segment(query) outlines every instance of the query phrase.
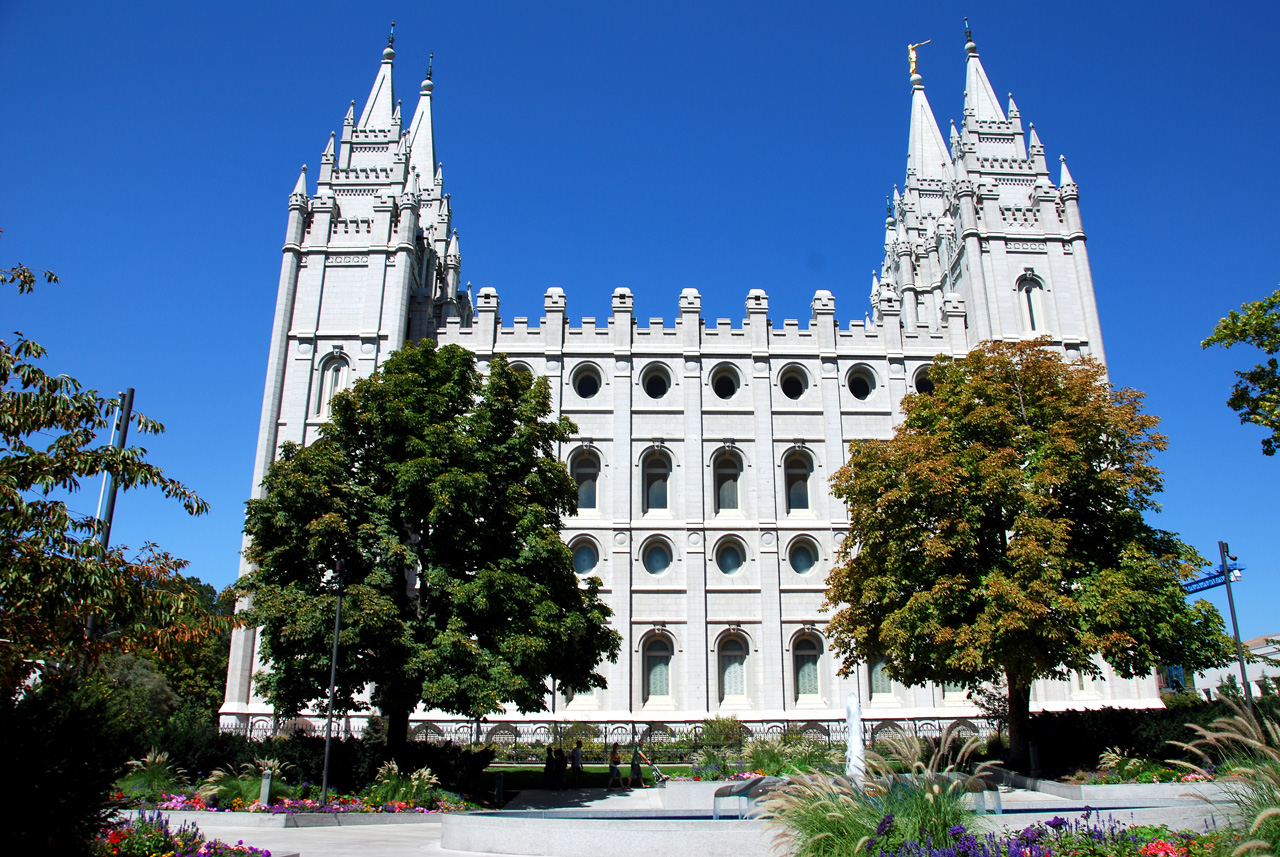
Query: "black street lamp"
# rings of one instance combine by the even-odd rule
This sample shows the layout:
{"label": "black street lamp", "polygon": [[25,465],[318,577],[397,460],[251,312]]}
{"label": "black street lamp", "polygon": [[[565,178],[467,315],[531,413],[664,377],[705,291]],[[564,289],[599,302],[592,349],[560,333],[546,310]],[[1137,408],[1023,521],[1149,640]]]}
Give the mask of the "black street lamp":
{"label": "black street lamp", "polygon": [[331,660],[331,671],[329,685],[328,708],[326,720],[322,784],[320,803],[323,807],[327,800],[330,765],[331,735],[336,688],[336,674],[338,654],[343,582],[344,560],[338,560],[335,565],[337,593]]}
{"label": "black street lamp", "polygon": [[1250,717],[1254,716],[1252,689],[1248,679],[1243,649],[1238,628],[1231,585],[1231,572],[1228,566],[1228,559],[1235,561],[1237,557],[1230,555],[1228,544],[1222,540],[1218,543],[1232,624],[1234,637],[1238,658],[1243,690]]}

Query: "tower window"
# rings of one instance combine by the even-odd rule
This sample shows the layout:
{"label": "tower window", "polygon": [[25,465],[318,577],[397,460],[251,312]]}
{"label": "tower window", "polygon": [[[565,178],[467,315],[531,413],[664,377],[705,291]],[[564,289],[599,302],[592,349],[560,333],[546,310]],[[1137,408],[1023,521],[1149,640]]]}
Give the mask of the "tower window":
{"label": "tower window", "polygon": [[581,398],[589,399],[595,396],[599,391],[601,386],[600,375],[594,366],[587,365],[580,368],[574,373],[572,382],[575,393]]}
{"label": "tower window", "polygon": [[334,395],[346,388],[347,381],[348,367],[344,359],[338,358],[331,360],[323,370],[320,395],[317,405],[317,414],[328,417],[331,413],[331,405]]}
{"label": "tower window", "polygon": [[1027,277],[1020,280],[1017,285],[1020,300],[1024,331],[1030,333],[1042,332],[1047,330],[1043,301],[1043,295],[1044,291],[1041,283],[1034,279]]}
{"label": "tower window", "polygon": [[595,509],[597,505],[597,483],[600,471],[599,459],[592,453],[584,451],[573,459],[572,476],[578,488],[578,509]]}
{"label": "tower window", "polygon": [[649,368],[642,377],[642,386],[649,397],[656,400],[664,397],[670,389],[671,382],[665,367],[658,364]]}
{"label": "tower window", "polygon": [[873,661],[870,667],[870,685],[873,696],[878,695],[888,695],[892,693],[892,686],[891,681],[885,670],[885,664],[882,658]]}
{"label": "tower window", "polygon": [[800,540],[793,544],[789,553],[789,561],[794,571],[798,574],[805,575],[814,569],[818,561],[816,549],[806,540]]}
{"label": "tower window", "polygon": [[644,658],[644,677],[643,698],[646,703],[653,698],[670,698],[670,675],[672,652],[670,644],[662,638],[654,638],[646,644]]}
{"label": "tower window", "polygon": [[745,552],[739,543],[734,540],[725,540],[717,550],[715,557],[717,567],[724,575],[735,575],[741,570],[745,562]]}
{"label": "tower window", "polygon": [[654,540],[643,549],[642,556],[642,563],[648,573],[655,576],[663,575],[670,567],[672,558],[670,550],[665,543],[659,540]]}
{"label": "tower window", "polygon": [[809,483],[811,474],[813,469],[811,461],[805,453],[795,452],[788,456],[784,465],[784,472],[788,512],[810,509]]}
{"label": "tower window", "polygon": [[575,573],[581,576],[586,576],[596,569],[599,559],[598,552],[593,544],[589,541],[584,540],[576,544],[573,549],[572,554]]}
{"label": "tower window", "polygon": [[739,376],[736,370],[730,366],[722,366],[713,373],[711,381],[712,389],[721,400],[729,400],[737,393],[740,386]]}
{"label": "tower window", "polygon": [[714,468],[716,507],[716,512],[739,509],[739,484],[742,468],[740,460],[732,453],[725,453],[717,457]]}
{"label": "tower window", "polygon": [[646,457],[643,468],[643,512],[668,509],[668,482],[671,471],[670,459],[663,453],[656,452]]}
{"label": "tower window", "polygon": [[788,398],[794,400],[800,399],[807,390],[809,383],[808,376],[800,366],[792,366],[783,371],[779,381],[779,385],[784,395]]}
{"label": "tower window", "polygon": [[722,701],[728,698],[741,698],[746,696],[746,677],[745,662],[747,654],[746,647],[738,637],[730,637],[721,642],[719,655],[720,669],[720,697]]}
{"label": "tower window", "polygon": [[924,367],[915,375],[915,388],[918,393],[926,395],[932,395],[935,389],[935,385],[930,376],[930,367]]}
{"label": "tower window", "polygon": [[808,696],[816,696],[820,694],[819,673],[819,664],[821,649],[817,642],[809,637],[803,637],[797,641],[794,647],[796,694],[797,698]]}
{"label": "tower window", "polygon": [[848,377],[848,389],[855,398],[861,401],[868,399],[874,391],[876,384],[874,375],[866,367],[860,367],[853,370]]}

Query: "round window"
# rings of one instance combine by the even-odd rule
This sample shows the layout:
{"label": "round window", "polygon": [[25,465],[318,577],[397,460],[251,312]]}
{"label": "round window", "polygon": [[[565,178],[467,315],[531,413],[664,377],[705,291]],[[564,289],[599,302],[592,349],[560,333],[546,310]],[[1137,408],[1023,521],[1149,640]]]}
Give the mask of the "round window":
{"label": "round window", "polygon": [[859,400],[865,400],[871,395],[875,388],[875,382],[874,377],[869,372],[863,371],[856,371],[850,374],[848,381],[848,387],[852,395]]}
{"label": "round window", "polygon": [[802,541],[795,544],[791,549],[789,557],[791,566],[796,573],[801,575],[808,574],[817,564],[816,550],[809,544]]}
{"label": "round window", "polygon": [[731,399],[737,392],[739,388],[739,379],[736,371],[730,367],[722,367],[713,374],[711,382],[712,389],[719,398],[725,400]]}
{"label": "round window", "polygon": [[645,548],[642,559],[646,571],[653,575],[661,575],[669,569],[672,559],[669,548],[661,542],[654,542]]}
{"label": "round window", "polygon": [[653,367],[645,374],[642,380],[642,385],[649,398],[660,399],[666,395],[670,387],[670,379],[665,369],[660,367]]}
{"label": "round window", "polygon": [[932,395],[935,389],[935,386],[929,375],[929,369],[926,368],[917,373],[915,381],[916,392],[927,395]]}
{"label": "round window", "polygon": [[797,400],[803,396],[808,386],[808,379],[805,373],[796,366],[785,371],[781,377],[779,384],[784,395],[793,400]]}
{"label": "round window", "polygon": [[599,392],[601,384],[599,375],[594,367],[582,367],[574,376],[573,381],[574,389],[578,396],[584,399],[592,398]]}
{"label": "round window", "polygon": [[737,574],[741,570],[745,560],[743,549],[734,542],[726,542],[716,551],[716,564],[720,571],[727,575]]}
{"label": "round window", "polygon": [[597,549],[588,542],[583,542],[575,546],[572,553],[575,573],[584,576],[590,573],[596,568],[599,559]]}

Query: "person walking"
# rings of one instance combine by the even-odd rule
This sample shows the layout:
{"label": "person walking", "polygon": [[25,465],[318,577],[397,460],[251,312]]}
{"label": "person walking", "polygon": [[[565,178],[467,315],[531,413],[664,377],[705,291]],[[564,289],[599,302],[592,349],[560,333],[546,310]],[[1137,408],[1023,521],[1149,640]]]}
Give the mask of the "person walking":
{"label": "person walking", "polygon": [[553,782],[553,788],[556,790],[562,790],[566,788],[566,769],[568,764],[566,754],[562,748],[556,748],[554,755]]}
{"label": "person walking", "polygon": [[639,739],[634,749],[630,762],[630,779],[633,783],[637,783],[636,788],[645,788],[642,768],[641,763],[647,764],[651,764],[643,752],[643,739]]}
{"label": "person walking", "polygon": [[616,780],[620,789],[623,787],[620,769],[621,759],[619,743],[615,742],[612,746],[609,758],[609,779],[605,790],[610,790]]}
{"label": "person walking", "polygon": [[583,769],[582,746],[582,741],[578,739],[571,753],[571,770],[573,789],[579,789]]}
{"label": "person walking", "polygon": [[546,750],[546,757],[543,772],[543,790],[550,790],[554,788],[554,762],[553,747],[548,743]]}

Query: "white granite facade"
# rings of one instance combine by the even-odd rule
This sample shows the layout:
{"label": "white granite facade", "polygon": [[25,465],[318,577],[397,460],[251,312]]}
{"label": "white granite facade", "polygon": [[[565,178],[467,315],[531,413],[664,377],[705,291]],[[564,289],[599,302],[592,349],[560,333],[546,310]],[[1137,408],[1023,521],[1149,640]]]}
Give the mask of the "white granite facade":
{"label": "white granite facade", "polygon": [[[308,194],[304,172],[291,199],[254,481],[256,487],[282,440],[308,442],[324,419],[329,395],[373,369],[406,339],[430,338],[471,348],[482,366],[497,352],[550,381],[555,409],[578,424],[579,434],[561,452],[580,485],[580,510],[563,532],[581,573],[599,576],[625,645],[618,663],[604,665],[608,689],[553,701],[558,715],[581,721],[692,721],[730,712],[745,720],[840,720],[846,693],[861,692],[868,717],[950,717],[976,714],[962,691],[939,687],[903,687],[864,666],[855,678],[840,678],[822,632],[824,579],[846,528],[845,512],[826,487],[854,438],[890,437],[904,396],[927,387],[927,369],[936,354],[962,355],[981,340],[1049,336],[1070,354],[1104,358],[1076,186],[1064,164],[1055,187],[1033,125],[1026,132],[1013,99],[1002,110],[970,40],[963,126],[944,144],[918,74],[913,76],[907,171],[902,191],[895,187],[880,272],[873,277],[870,313],[842,322],[831,292],[814,294],[810,320],[773,323],[764,291],[748,292],[744,319],[703,319],[697,290],[683,289],[674,319],[635,320],[630,290],[614,289],[610,318],[571,320],[562,290],[547,290],[542,319],[502,321],[496,289],[459,289],[461,257],[431,133],[432,81],[423,81],[412,125],[404,132],[392,89],[393,50],[388,48],[362,116],[348,111],[338,149],[325,149],[315,195]],[[1119,680],[1104,668],[1104,679],[1036,683],[1033,708],[1160,705],[1155,679]],[[271,710],[249,687],[258,663],[253,631],[234,637],[222,723],[229,727],[270,720]],[[439,724],[450,717],[423,711],[420,718]]]}

